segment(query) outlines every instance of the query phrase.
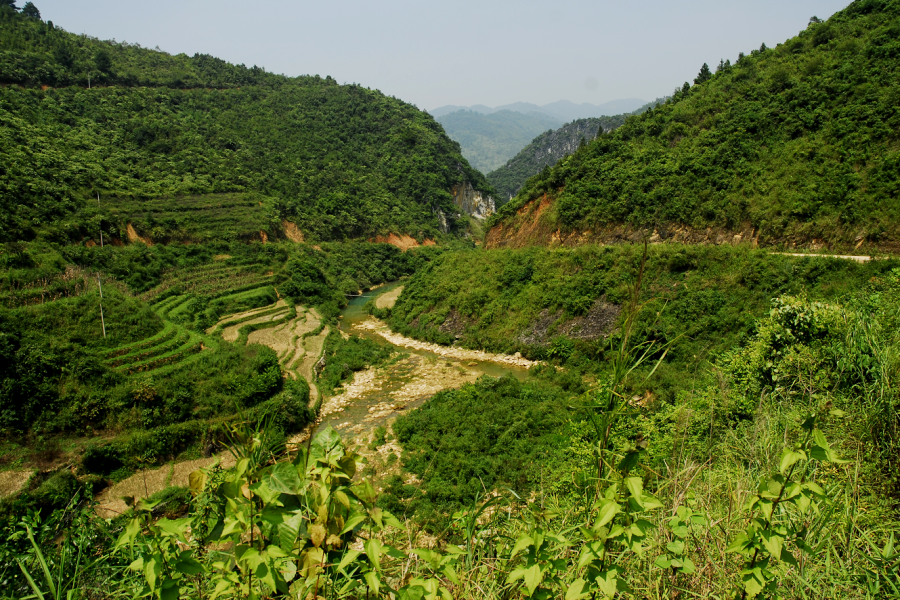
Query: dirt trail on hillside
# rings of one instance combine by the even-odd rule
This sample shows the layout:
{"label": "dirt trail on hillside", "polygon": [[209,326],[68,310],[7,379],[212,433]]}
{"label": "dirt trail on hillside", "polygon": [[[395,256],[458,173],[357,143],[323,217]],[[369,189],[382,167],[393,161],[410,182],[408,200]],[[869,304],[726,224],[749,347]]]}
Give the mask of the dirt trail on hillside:
{"label": "dirt trail on hillside", "polygon": [[362,323],[358,324],[355,328],[372,331],[394,345],[418,350],[427,351],[448,358],[465,361],[486,361],[528,368],[540,363],[538,361],[532,361],[523,357],[519,353],[515,355],[495,354],[482,351],[443,346],[436,344],[419,341],[394,332],[383,322],[373,317]]}

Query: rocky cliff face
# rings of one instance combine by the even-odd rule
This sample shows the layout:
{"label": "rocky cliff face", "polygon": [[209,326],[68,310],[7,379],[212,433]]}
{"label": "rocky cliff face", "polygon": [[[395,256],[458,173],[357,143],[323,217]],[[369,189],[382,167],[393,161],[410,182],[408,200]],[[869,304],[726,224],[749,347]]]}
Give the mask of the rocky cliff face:
{"label": "rocky cliff face", "polygon": [[496,210],[496,204],[491,196],[484,197],[480,191],[475,190],[468,181],[465,184],[453,187],[451,191],[455,205],[462,211],[476,218],[483,219],[493,214]]}

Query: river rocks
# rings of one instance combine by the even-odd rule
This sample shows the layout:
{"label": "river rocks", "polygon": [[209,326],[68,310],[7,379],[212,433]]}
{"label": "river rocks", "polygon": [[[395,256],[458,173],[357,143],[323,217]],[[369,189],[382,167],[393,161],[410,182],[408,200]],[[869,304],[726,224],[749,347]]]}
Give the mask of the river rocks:
{"label": "river rocks", "polygon": [[492,362],[527,368],[539,364],[539,361],[532,361],[516,355],[495,354],[481,351],[442,346],[417,340],[392,332],[386,324],[376,318],[371,318],[355,327],[375,332],[389,342],[397,346],[426,351],[448,358],[465,361]]}

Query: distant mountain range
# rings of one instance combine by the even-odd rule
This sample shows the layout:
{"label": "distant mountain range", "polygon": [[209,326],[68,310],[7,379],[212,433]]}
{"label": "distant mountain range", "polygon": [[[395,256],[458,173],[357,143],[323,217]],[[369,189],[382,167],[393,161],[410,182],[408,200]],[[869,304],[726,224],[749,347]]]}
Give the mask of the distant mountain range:
{"label": "distant mountain range", "polygon": [[469,110],[457,110],[436,118],[450,138],[460,144],[462,154],[473,167],[486,174],[503,165],[513,157],[539,134],[560,127],[564,121],[539,112],[523,113],[510,110],[503,110],[487,114]]}
{"label": "distant mountain range", "polygon": [[428,112],[436,118],[462,110],[468,110],[483,114],[492,114],[500,111],[507,110],[527,114],[539,113],[565,123],[577,119],[616,115],[634,111],[646,104],[645,100],[631,98],[615,100],[599,105],[587,103],[577,104],[566,100],[562,100],[541,106],[532,103],[518,102],[492,108],[481,104],[470,106],[445,105]]}

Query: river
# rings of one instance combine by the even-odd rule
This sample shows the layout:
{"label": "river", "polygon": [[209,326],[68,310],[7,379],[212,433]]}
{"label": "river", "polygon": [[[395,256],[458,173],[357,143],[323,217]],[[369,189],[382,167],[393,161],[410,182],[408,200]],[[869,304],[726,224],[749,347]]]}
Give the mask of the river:
{"label": "river", "polygon": [[[325,400],[321,412],[321,420],[317,428],[331,426],[340,432],[344,438],[365,438],[375,427],[386,426],[398,416],[418,407],[440,390],[457,388],[482,376],[500,377],[509,374],[521,379],[526,378],[527,368],[493,361],[449,357],[427,349],[395,346],[399,354],[386,364],[356,373],[335,395]],[[365,337],[382,344],[388,343],[373,326],[373,319],[365,310],[366,303],[396,289],[403,282],[393,282],[352,298],[341,313],[340,329],[343,334]]]}

